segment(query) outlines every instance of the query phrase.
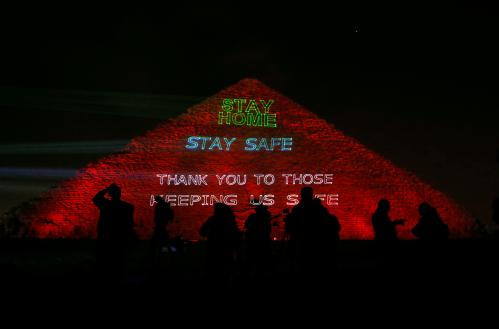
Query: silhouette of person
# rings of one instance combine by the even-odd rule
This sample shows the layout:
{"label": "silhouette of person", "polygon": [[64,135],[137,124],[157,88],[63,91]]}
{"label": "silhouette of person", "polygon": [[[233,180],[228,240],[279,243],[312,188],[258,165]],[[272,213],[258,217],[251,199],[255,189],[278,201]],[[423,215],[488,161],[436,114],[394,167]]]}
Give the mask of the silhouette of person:
{"label": "silhouette of person", "polygon": [[420,204],[418,209],[421,217],[416,225],[412,230],[412,232],[418,239],[426,241],[438,241],[447,240],[449,235],[449,229],[447,225],[443,222],[438,213],[436,209],[428,203],[424,202]]}
{"label": "silhouette of person", "polygon": [[156,270],[158,269],[160,264],[161,254],[168,246],[170,241],[169,236],[167,229],[167,226],[169,222],[173,221],[174,217],[174,212],[169,203],[164,200],[161,196],[155,196],[154,198],[156,202],[154,213],[154,223],[155,225],[151,241],[152,255],[153,259],[152,261],[153,269]]}
{"label": "silhouette of person", "polygon": [[284,216],[283,220],[284,224],[284,233],[282,239],[285,243],[286,251],[286,262],[289,267],[289,272],[295,272],[297,268],[298,264],[297,265],[298,246],[296,233],[297,231],[297,219],[287,207],[283,211]]}
{"label": "silhouette of person", "polygon": [[390,210],[390,203],[387,199],[382,199],[378,201],[378,206],[376,210],[372,215],[371,219],[374,231],[376,241],[384,242],[397,240],[397,235],[396,226],[405,224],[406,221],[402,219],[391,220],[388,214]]}
{"label": "silhouette of person", "polygon": [[374,231],[376,246],[382,261],[387,263],[384,265],[393,266],[397,265],[395,262],[398,258],[399,248],[397,248],[398,239],[397,234],[396,226],[400,225],[404,225],[406,221],[402,219],[391,220],[389,216],[390,206],[390,202],[384,198],[378,201],[378,207],[372,215],[371,220]]}
{"label": "silhouette of person", "polygon": [[299,272],[304,255],[303,254],[307,252],[303,250],[306,243],[304,240],[307,234],[303,232],[306,220],[312,209],[313,191],[311,187],[304,187],[301,191],[301,195],[300,202],[292,208],[290,213],[287,214],[284,220],[285,222],[285,232],[288,238],[288,254],[291,267]]}
{"label": "silhouette of person", "polygon": [[310,228],[313,228],[312,221],[306,220],[312,215],[314,207],[313,202],[313,191],[311,187],[304,187],[301,191],[301,195],[300,202],[292,208],[290,215],[287,218],[287,223],[290,239],[293,240],[300,241],[304,239],[310,238]]}
{"label": "silhouette of person", "polygon": [[335,266],[336,256],[336,250],[337,244],[340,238],[339,235],[341,228],[338,218],[334,215],[329,213],[328,209],[322,204],[322,200],[316,197],[313,201],[313,215],[311,216],[319,219],[317,230],[316,239],[318,239],[319,245],[317,249],[318,264],[323,267],[321,272],[326,274],[328,270]]}
{"label": "silhouette of person", "polygon": [[312,188],[307,186],[302,189],[300,202],[294,206],[287,220],[290,238],[293,242],[292,244],[296,251],[296,259],[298,267],[298,271],[304,274],[311,274],[319,270],[319,266],[323,260],[324,255],[323,251],[325,236],[324,237],[325,219],[325,215],[328,211],[322,205],[320,201],[314,201]]}
{"label": "silhouette of person", "polygon": [[121,190],[119,186],[113,183],[111,185],[97,193],[93,199],[93,203],[99,208],[100,212],[97,227],[97,265],[100,272],[104,279],[118,282],[123,279],[126,255],[136,237],[134,229],[134,221],[133,217],[134,211],[134,206],[127,202],[121,200]]}
{"label": "silhouette of person", "polygon": [[341,226],[338,219],[335,215],[329,213],[328,209],[322,204],[322,200],[318,198],[314,198],[313,203],[314,215],[321,219],[320,223],[322,228],[320,233],[324,235],[324,237],[331,241],[339,241],[339,233],[341,229]]}
{"label": "silhouette of person", "polygon": [[208,273],[212,278],[225,279],[230,278],[236,259],[237,252],[240,240],[240,233],[235,220],[235,216],[231,208],[223,203],[214,203],[214,214],[203,223],[200,229],[200,235],[207,238],[207,266]]}
{"label": "silhouette of person", "polygon": [[272,230],[271,225],[271,214],[268,210],[267,206],[261,205],[255,206],[255,213],[249,215],[245,223],[245,239],[247,246],[247,258],[250,269],[252,271],[257,275],[264,270],[265,266],[268,265],[271,257],[271,234]]}
{"label": "silhouette of person", "polygon": [[444,254],[445,248],[444,242],[447,241],[449,234],[449,228],[441,219],[436,209],[428,203],[424,202],[419,205],[418,209],[420,216],[418,223],[413,227],[412,232],[419,240],[420,248],[419,252],[420,256],[421,264],[430,264],[432,269],[443,266],[447,258]]}

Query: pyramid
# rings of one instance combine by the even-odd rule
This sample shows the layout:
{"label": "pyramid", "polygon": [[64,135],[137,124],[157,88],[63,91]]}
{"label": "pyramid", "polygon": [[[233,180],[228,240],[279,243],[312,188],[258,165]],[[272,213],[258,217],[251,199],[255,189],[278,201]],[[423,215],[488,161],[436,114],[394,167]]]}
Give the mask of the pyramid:
{"label": "pyramid", "polygon": [[[401,239],[414,239],[410,231],[418,219],[418,205],[425,201],[436,207],[451,231],[451,237],[471,237],[472,218],[462,207],[412,174],[400,168],[367,148],[306,109],[256,80],[245,79],[192,107],[179,117],[168,120],[144,135],[133,139],[122,152],[107,156],[79,171],[78,175],[42,195],[38,201],[20,212],[19,217],[25,228],[23,235],[35,237],[80,238],[96,237],[98,210],[92,203],[93,196],[114,181],[122,188],[122,199],[135,205],[136,230],[141,238],[148,239],[152,233],[154,208],[151,201],[152,195],[161,195],[171,202],[175,213],[175,221],[168,226],[171,234],[194,240],[198,239],[200,225],[213,213],[212,203],[221,200],[232,205],[241,228],[249,214],[253,212],[250,198],[267,204],[274,217],[273,235],[277,239],[282,236],[284,209],[291,208],[302,187],[310,186],[332,213],[338,217],[342,226],[341,239],[373,239],[373,232],[370,219],[379,199],[386,198],[392,203],[391,218],[403,218],[407,220],[406,225],[397,227]],[[232,105],[234,114],[241,104],[242,114],[229,123],[224,117],[224,106]],[[202,149],[201,139],[188,140],[192,136],[211,137]],[[224,178],[220,186],[216,175],[236,175]],[[257,112],[272,114],[265,118],[256,116]],[[243,113],[254,113],[253,117],[244,119]],[[227,143],[236,138],[227,151]],[[219,143],[214,143],[215,137],[219,137]]]}

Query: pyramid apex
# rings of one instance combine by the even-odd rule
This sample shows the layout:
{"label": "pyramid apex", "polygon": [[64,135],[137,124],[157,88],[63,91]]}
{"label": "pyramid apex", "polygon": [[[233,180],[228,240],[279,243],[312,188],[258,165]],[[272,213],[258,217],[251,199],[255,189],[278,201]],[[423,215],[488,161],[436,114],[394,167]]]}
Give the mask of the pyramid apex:
{"label": "pyramid apex", "polygon": [[234,84],[232,85],[235,86],[247,87],[251,86],[253,87],[257,86],[260,87],[269,88],[269,89],[271,88],[256,78],[248,77],[240,80]]}
{"label": "pyramid apex", "polygon": [[216,96],[228,97],[230,98],[235,93],[239,97],[245,97],[249,98],[260,97],[279,97],[283,99],[288,99],[280,91],[273,88],[261,81],[255,78],[251,77],[247,77],[240,80],[234,83],[229,85],[218,93]]}

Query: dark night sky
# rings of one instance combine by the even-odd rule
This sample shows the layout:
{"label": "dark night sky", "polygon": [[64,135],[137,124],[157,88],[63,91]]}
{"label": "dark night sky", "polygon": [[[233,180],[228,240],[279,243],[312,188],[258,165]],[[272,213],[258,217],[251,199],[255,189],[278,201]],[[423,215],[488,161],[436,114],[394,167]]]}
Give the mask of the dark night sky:
{"label": "dark night sky", "polygon": [[[302,104],[401,166],[407,168],[456,199],[481,219],[488,220],[491,197],[499,193],[498,173],[495,158],[499,142],[497,123],[497,41],[499,20],[495,8],[480,4],[460,2],[437,5],[377,4],[357,3],[329,8],[304,4],[279,7],[246,3],[242,6],[191,6],[109,8],[71,7],[63,8],[13,8],[0,13],[2,37],[0,88],[16,88],[29,97],[32,90],[74,90],[100,93],[111,92],[164,95],[208,96],[245,77],[254,77]],[[121,120],[122,131],[102,132],[110,119],[83,118],[78,124],[72,116],[56,116],[41,109],[30,108],[28,116],[19,113],[15,106],[1,104],[3,116],[0,135],[2,144],[39,141],[56,141],[78,138],[67,132],[69,123],[79,132],[82,125],[93,121],[92,133],[86,132],[85,138],[106,139],[129,139],[158,124],[157,120]],[[0,165],[6,167],[31,165],[32,161],[8,156]],[[39,165],[54,166],[51,160],[44,159]],[[81,166],[86,160],[73,164]]]}
{"label": "dark night sky", "polygon": [[324,8],[314,6],[294,5],[290,7],[237,7],[189,6],[109,9],[99,8],[72,7],[61,13],[55,8],[36,8],[31,11],[5,11],[2,18],[4,45],[2,53],[7,72],[2,73],[2,84],[11,85],[76,89],[88,89],[199,95],[209,95],[242,77],[254,76],[283,91],[297,94],[304,99],[312,98],[326,86],[341,86],[355,100],[364,96],[355,92],[355,87],[369,86],[380,79],[382,88],[403,88],[397,80],[450,80],[462,87],[487,87],[494,81],[497,53],[495,45],[498,31],[497,17],[493,8],[461,4],[420,7],[413,5],[362,5],[358,2],[351,6]]}

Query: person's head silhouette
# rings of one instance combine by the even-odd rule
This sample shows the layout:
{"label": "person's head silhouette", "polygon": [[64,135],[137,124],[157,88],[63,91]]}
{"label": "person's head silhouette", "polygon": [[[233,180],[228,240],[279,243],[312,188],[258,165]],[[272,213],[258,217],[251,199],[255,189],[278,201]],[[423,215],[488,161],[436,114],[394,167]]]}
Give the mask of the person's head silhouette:
{"label": "person's head silhouette", "polygon": [[220,202],[218,202],[214,204],[214,215],[217,216],[222,216],[224,213],[225,208],[225,204]]}
{"label": "person's head silhouette", "polygon": [[302,202],[309,202],[313,200],[313,190],[312,188],[307,186],[308,187],[303,187],[301,191],[301,198]]}
{"label": "person's head silhouette", "polygon": [[378,202],[378,206],[377,211],[381,212],[382,213],[388,213],[390,209],[390,202],[386,199],[380,199]]}
{"label": "person's head silhouette", "polygon": [[264,205],[260,204],[255,207],[255,212],[258,214],[264,214],[268,211],[268,207]]}
{"label": "person's head silhouette", "polygon": [[115,201],[119,201],[121,197],[121,189],[117,184],[113,183],[108,188],[108,193],[111,198],[111,200]]}
{"label": "person's head silhouette", "polygon": [[154,200],[158,203],[166,203],[164,199],[159,195],[156,195],[154,198]]}
{"label": "person's head silhouette", "polygon": [[432,215],[433,211],[433,207],[428,203],[426,202],[424,202],[420,204],[418,209],[421,216],[428,216]]}

